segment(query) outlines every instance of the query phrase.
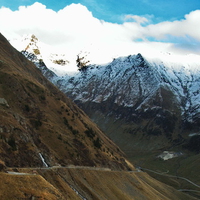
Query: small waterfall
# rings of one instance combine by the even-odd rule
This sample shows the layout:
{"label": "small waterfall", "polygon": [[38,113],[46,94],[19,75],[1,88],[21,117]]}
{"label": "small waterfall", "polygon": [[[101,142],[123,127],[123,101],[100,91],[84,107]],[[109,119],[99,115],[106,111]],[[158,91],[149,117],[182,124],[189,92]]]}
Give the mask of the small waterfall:
{"label": "small waterfall", "polygon": [[40,152],[39,155],[45,167],[49,167],[47,163],[46,163],[44,158]]}

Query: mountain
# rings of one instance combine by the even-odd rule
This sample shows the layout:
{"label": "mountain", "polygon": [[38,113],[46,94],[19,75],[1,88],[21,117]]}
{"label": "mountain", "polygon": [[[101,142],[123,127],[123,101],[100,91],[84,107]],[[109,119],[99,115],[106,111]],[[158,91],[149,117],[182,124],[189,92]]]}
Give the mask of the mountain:
{"label": "mountain", "polygon": [[97,166],[107,166],[117,168],[127,169],[127,165],[123,154],[119,148],[109,139],[103,134],[95,124],[91,122],[84,112],[81,110],[69,99],[44,77],[38,68],[10,45],[5,38],[1,35],[0,54],[0,110],[1,114],[0,135],[0,159],[4,162],[7,167],[26,167],[43,166],[45,163],[49,166],[74,164],[72,165]]}
{"label": "mountain", "polygon": [[[166,60],[150,60],[139,54],[126,57],[115,59],[110,64],[102,66],[88,66],[87,70],[81,71],[72,76],[60,77],[55,84],[67,95],[76,102],[79,107],[84,110],[95,123],[123,150],[134,165],[149,168],[156,171],[170,171],[171,174],[189,178],[200,185],[200,179],[196,174],[200,170],[197,163],[200,159],[200,135],[199,131],[200,121],[200,108],[199,104],[200,100],[200,75],[199,64],[192,60],[189,63],[185,62],[174,62]],[[152,175],[165,183],[169,183],[168,181],[153,174]],[[174,185],[171,181],[169,185]]]}
{"label": "mountain", "polygon": [[[115,59],[109,64],[105,66],[89,66],[86,71],[82,71],[73,76],[68,76],[60,78],[57,82],[58,87],[71,98],[114,140],[118,139],[124,142],[120,138],[127,135],[133,139],[131,146],[135,146],[138,150],[148,147],[153,150],[163,149],[167,149],[173,146],[186,144],[192,134],[198,138],[200,121],[200,108],[199,104],[200,98],[200,74],[199,65],[195,65],[191,66],[186,64],[165,63],[161,61],[149,61],[140,54],[131,56]],[[198,143],[194,150],[199,152]],[[127,143],[119,146],[126,146],[130,145]],[[106,117],[106,122],[102,119]],[[141,144],[139,141],[145,141]]]}
{"label": "mountain", "polygon": [[[194,198],[184,194],[176,189],[183,189],[182,184],[170,177],[168,181],[177,183],[175,189],[155,180],[139,169],[135,169],[126,159],[122,151],[88,118],[86,114],[52,84],[44,78],[40,71],[82,107],[99,126],[103,130],[125,150],[130,159],[134,155],[132,162],[141,161],[145,158],[137,149],[152,153],[151,150],[172,145],[168,128],[163,129],[164,124],[163,120],[172,124],[169,129],[178,129],[178,124],[173,125],[173,120],[181,121],[184,112],[179,101],[175,99],[175,95],[171,97],[172,92],[164,87],[159,86],[159,73],[155,74],[154,70],[146,74],[146,70],[151,68],[142,55],[132,56],[116,59],[107,66],[88,66],[74,75],[61,77],[49,70],[40,49],[35,36],[31,36],[21,53],[15,50],[1,34],[0,41],[0,76],[0,110],[2,118],[0,129],[1,136],[0,163],[2,170],[7,171],[9,166],[13,175],[2,173],[1,180],[6,180],[13,190],[9,189],[3,181],[0,187],[7,199],[13,198],[12,193],[19,198],[73,199],[179,199]],[[145,134],[149,128],[161,130],[159,134]],[[168,102],[174,99],[173,106]],[[30,59],[34,64],[27,60],[24,55]],[[159,101],[164,97],[170,98],[165,100]],[[161,144],[155,144],[158,140]],[[160,123],[156,122],[160,118]],[[175,131],[173,135],[178,135]],[[145,157],[148,162],[149,157]],[[151,86],[147,87],[148,82]],[[41,188],[36,187],[40,184]],[[167,140],[168,144],[164,145]],[[134,170],[129,172],[126,170]]]}
{"label": "mountain", "polygon": [[[21,39],[20,45],[15,44],[21,52],[30,60],[34,62],[38,68],[40,68],[44,75],[55,84],[71,98],[75,101],[80,102],[89,102],[101,104],[104,103],[110,107],[106,102],[110,102],[112,107],[118,107],[130,110],[130,115],[127,115],[127,111],[123,112],[113,108],[111,110],[117,116],[132,122],[135,114],[138,118],[138,112],[143,113],[155,112],[158,114],[157,118],[166,115],[177,115],[181,122],[182,129],[189,128],[190,134],[198,132],[200,107],[199,104],[200,97],[199,90],[199,61],[192,60],[196,58],[188,55],[185,60],[178,61],[172,60],[173,55],[165,55],[165,59],[152,59],[146,58],[140,54],[116,59],[112,62],[103,66],[88,65],[88,70],[81,70],[68,76],[58,76],[57,69],[52,67],[51,61],[55,64],[63,66],[60,70],[64,71],[67,67],[68,61],[63,59],[49,58],[47,55],[51,54],[49,50],[46,54],[42,53],[45,48],[37,38],[33,34]],[[168,131],[164,126],[159,124],[158,126],[162,126],[165,135],[170,138],[172,130]],[[158,135],[162,134],[156,129],[149,132]],[[159,113],[159,110],[170,111],[170,113]],[[165,117],[157,120],[164,123]],[[191,123],[193,130],[190,128]]]}
{"label": "mountain", "polygon": [[33,62],[38,66],[44,65],[44,63],[48,66],[48,70],[49,69],[60,76],[66,74],[66,72],[70,71],[75,62],[75,59],[71,59],[71,56],[69,56],[62,52],[58,49],[54,49],[53,47],[42,42],[33,34],[28,34],[30,35],[25,35],[22,37],[16,38],[10,41],[11,44],[19,51],[26,56],[29,60]]}

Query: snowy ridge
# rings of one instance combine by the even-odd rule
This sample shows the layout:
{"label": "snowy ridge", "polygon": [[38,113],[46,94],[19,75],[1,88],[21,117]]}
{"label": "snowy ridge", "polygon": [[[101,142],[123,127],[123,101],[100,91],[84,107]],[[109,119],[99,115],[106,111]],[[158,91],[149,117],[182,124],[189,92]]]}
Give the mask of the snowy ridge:
{"label": "snowy ridge", "polygon": [[[64,53],[59,53],[54,51],[53,47],[39,41],[37,37],[34,35],[26,35],[21,38],[13,39],[15,40],[10,41],[13,46],[19,51],[21,52],[21,51],[25,53],[29,60],[34,61],[32,62],[37,62],[41,61],[45,63],[46,66],[51,70],[58,75],[62,76],[62,75],[66,74],[66,72],[70,71],[71,65],[67,57]],[[33,60],[31,56],[36,56]],[[29,55],[30,57],[27,56]]]}
{"label": "snowy ridge", "polygon": [[[139,91],[142,87],[133,88],[130,84],[139,84],[137,85],[144,84],[140,80],[146,78],[140,74],[137,74],[137,79],[130,79],[131,75],[135,73],[138,69],[132,69],[132,66],[138,66],[141,64],[142,60],[139,59],[140,54],[139,56],[130,56],[127,58],[121,58],[113,60],[113,62],[106,66],[92,66],[84,73],[78,73],[73,77],[69,79],[69,77],[64,77],[62,81],[60,81],[60,85],[62,89],[66,88],[66,90],[73,90],[73,95],[76,95],[75,100],[89,101],[93,101],[99,103],[103,101],[106,101],[109,97],[117,94],[115,101],[116,104],[127,106],[132,106],[135,98],[139,95],[141,91],[144,94],[149,94],[153,92],[147,90]],[[130,99],[120,99],[125,96],[125,90],[129,85],[129,91],[132,95]],[[80,92],[80,89],[83,90],[87,88],[89,83],[90,89],[92,85],[94,89],[90,92],[88,91]],[[158,80],[156,76],[154,81]],[[153,88],[151,89],[155,90],[158,88]]]}
{"label": "snowy ridge", "polygon": [[[178,63],[166,63],[166,62],[161,65],[160,66],[160,70],[166,76],[168,81],[169,81],[167,84],[171,89],[176,96],[180,103],[185,113],[187,113],[188,117],[191,118],[196,113],[200,112],[199,101],[200,103],[200,67],[199,69],[200,64],[198,63],[194,60],[194,62],[190,61],[190,63],[182,63],[184,64]],[[158,63],[154,63],[154,66],[158,66]]]}
{"label": "snowy ridge", "polygon": [[162,101],[161,87],[172,92],[174,97],[172,103],[176,103],[182,110],[182,115],[186,116],[188,120],[192,120],[193,116],[200,112],[200,108],[199,104],[200,100],[200,72],[198,63],[191,66],[188,64],[175,63],[171,61],[166,61],[164,62],[160,60],[150,59],[146,59],[140,54],[137,55],[132,55],[115,59],[110,64],[102,66],[90,66],[86,72],[79,72],[72,76],[66,76],[60,79],[58,82],[59,87],[69,96],[76,101],[101,103],[101,102],[106,101],[112,98],[114,104],[125,107],[134,107],[136,110],[142,107],[148,108],[153,100],[158,93],[161,103]]}

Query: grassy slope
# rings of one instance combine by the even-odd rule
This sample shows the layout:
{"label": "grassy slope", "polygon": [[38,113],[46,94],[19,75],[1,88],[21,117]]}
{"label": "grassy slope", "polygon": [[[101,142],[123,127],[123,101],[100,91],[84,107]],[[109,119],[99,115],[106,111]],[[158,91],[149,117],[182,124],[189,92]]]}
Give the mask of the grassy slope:
{"label": "grassy slope", "polygon": [[[190,198],[192,200],[193,198],[175,190],[175,189],[157,181],[145,173],[141,172],[139,173],[135,172],[115,171],[100,171],[88,169],[54,169],[52,170],[38,169],[37,173],[41,175],[21,176],[23,175],[10,175],[1,173],[2,181],[0,188],[5,191],[3,194],[5,199],[16,199],[26,194],[27,196],[34,195],[40,199],[65,199],[72,200],[81,199],[74,191],[71,187],[78,191],[81,195],[89,200],[105,200],[109,199],[122,200],[153,200],[169,200],[176,199],[185,200]],[[8,189],[7,187],[3,188],[6,184],[13,185],[13,188]],[[30,169],[21,169],[21,171],[31,173]]]}
{"label": "grassy slope", "polygon": [[54,187],[49,183],[42,177],[38,175],[9,175],[11,174],[0,173],[0,199],[5,200],[29,199],[33,199],[35,196],[35,199],[48,200],[56,200],[58,199],[62,200],[64,199],[62,195],[59,191],[59,190]]}
{"label": "grassy slope", "polygon": [[8,166],[43,166],[38,153],[41,152],[47,163],[52,166],[58,164],[62,165],[73,164],[78,165],[99,166],[103,165],[118,168],[127,169],[128,167],[125,162],[124,156],[122,152],[111,140],[107,138],[91,120],[69,99],[44,77],[38,69],[22,55],[12,47],[4,37],[0,34],[0,97],[7,100],[9,107],[0,104],[0,114],[2,118],[0,122],[0,158]]}

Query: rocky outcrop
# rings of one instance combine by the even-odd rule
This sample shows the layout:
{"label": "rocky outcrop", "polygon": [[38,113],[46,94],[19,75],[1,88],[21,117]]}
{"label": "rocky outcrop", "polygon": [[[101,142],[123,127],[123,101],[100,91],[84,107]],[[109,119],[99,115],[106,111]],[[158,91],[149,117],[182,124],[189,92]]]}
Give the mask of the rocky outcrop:
{"label": "rocky outcrop", "polygon": [[9,107],[8,103],[7,102],[4,98],[0,98],[0,105],[2,105],[8,107]]}

